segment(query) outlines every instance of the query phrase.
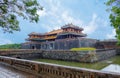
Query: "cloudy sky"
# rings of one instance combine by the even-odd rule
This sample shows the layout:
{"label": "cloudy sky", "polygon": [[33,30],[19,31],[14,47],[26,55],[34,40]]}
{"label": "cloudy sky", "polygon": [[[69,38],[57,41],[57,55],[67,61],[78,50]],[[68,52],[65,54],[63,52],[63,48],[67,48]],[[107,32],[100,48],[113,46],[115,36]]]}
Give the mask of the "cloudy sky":
{"label": "cloudy sky", "polygon": [[0,44],[17,43],[21,43],[25,42],[25,38],[29,37],[27,35],[32,32],[37,32],[42,33],[50,31],[54,29],[58,29],[62,26],[69,23],[73,23],[73,24],[81,27],[84,28],[84,33],[88,34],[88,36],[86,37],[91,38],[103,40],[106,39],[110,39],[114,38],[115,34],[114,29],[110,26],[109,19],[109,14],[110,13],[106,12],[106,8],[107,8],[105,4],[104,3],[108,0],[38,0],[40,3],[44,8],[44,10],[42,11],[38,11],[39,16],[40,14],[40,19],[38,23],[31,23],[28,21],[24,20],[20,18],[18,18],[20,21],[20,25],[21,31],[19,32],[14,32],[13,34],[9,34],[9,33],[4,34],[3,31],[0,31]]}

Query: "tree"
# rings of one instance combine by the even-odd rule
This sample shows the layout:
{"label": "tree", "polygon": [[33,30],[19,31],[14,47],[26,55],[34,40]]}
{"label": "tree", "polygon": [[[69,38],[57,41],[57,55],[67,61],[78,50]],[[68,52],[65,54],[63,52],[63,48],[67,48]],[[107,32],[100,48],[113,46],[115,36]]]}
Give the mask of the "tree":
{"label": "tree", "polygon": [[19,22],[17,18],[18,16],[23,18],[24,19],[29,20],[31,22],[35,22],[37,23],[39,19],[39,15],[37,13],[38,10],[42,10],[42,8],[38,2],[36,1],[38,0],[0,0],[0,25],[1,29],[5,32],[13,33],[13,31],[20,31]]}
{"label": "tree", "polygon": [[21,44],[7,44],[3,45],[0,45],[0,49],[20,49],[21,48]]}
{"label": "tree", "polygon": [[116,31],[116,38],[118,39],[118,43],[120,46],[120,0],[108,0],[106,4],[106,5],[110,7],[108,9],[110,12],[110,16],[109,16],[111,24],[111,26],[113,26]]}

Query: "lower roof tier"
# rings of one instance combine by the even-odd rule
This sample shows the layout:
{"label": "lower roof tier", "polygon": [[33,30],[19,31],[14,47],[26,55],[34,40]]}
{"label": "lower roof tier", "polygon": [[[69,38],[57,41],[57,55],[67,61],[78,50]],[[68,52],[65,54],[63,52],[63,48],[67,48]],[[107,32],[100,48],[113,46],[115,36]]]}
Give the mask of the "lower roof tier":
{"label": "lower roof tier", "polygon": [[41,38],[27,38],[26,41],[45,41],[45,39]]}
{"label": "lower roof tier", "polygon": [[65,33],[61,33],[57,35],[59,36],[72,35],[82,37],[86,37],[88,35],[81,33],[77,34],[79,33],[67,32],[63,32]]}

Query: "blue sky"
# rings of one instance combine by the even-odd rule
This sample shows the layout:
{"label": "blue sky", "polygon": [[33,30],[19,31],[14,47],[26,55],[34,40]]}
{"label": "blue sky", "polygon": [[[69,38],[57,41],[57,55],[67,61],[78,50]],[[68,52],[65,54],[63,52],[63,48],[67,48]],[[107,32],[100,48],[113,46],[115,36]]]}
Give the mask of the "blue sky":
{"label": "blue sky", "polygon": [[39,16],[40,14],[40,19],[38,23],[31,23],[28,21],[21,19],[23,18],[18,18],[20,21],[20,25],[21,31],[19,32],[14,32],[13,34],[9,34],[9,33],[4,34],[3,31],[0,31],[0,44],[18,43],[22,43],[25,42],[25,38],[29,38],[28,37],[27,35],[32,32],[37,32],[42,33],[50,31],[55,29],[59,29],[62,26],[69,23],[72,23],[81,27],[84,28],[84,33],[88,34],[87,38],[91,38],[103,40],[106,39],[110,39],[114,38],[115,34],[114,29],[110,26],[109,19],[109,14],[110,13],[106,12],[106,8],[107,8],[105,4],[103,3],[107,1],[108,0],[38,0],[40,3],[44,8],[44,10],[42,11],[38,11]]}

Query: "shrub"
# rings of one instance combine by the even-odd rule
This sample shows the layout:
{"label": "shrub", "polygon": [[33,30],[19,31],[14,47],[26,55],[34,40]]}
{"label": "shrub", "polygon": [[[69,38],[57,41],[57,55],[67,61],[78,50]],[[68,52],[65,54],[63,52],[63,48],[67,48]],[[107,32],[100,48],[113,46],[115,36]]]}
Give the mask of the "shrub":
{"label": "shrub", "polygon": [[71,51],[92,51],[96,50],[96,48],[88,47],[82,47],[80,48],[72,48]]}

